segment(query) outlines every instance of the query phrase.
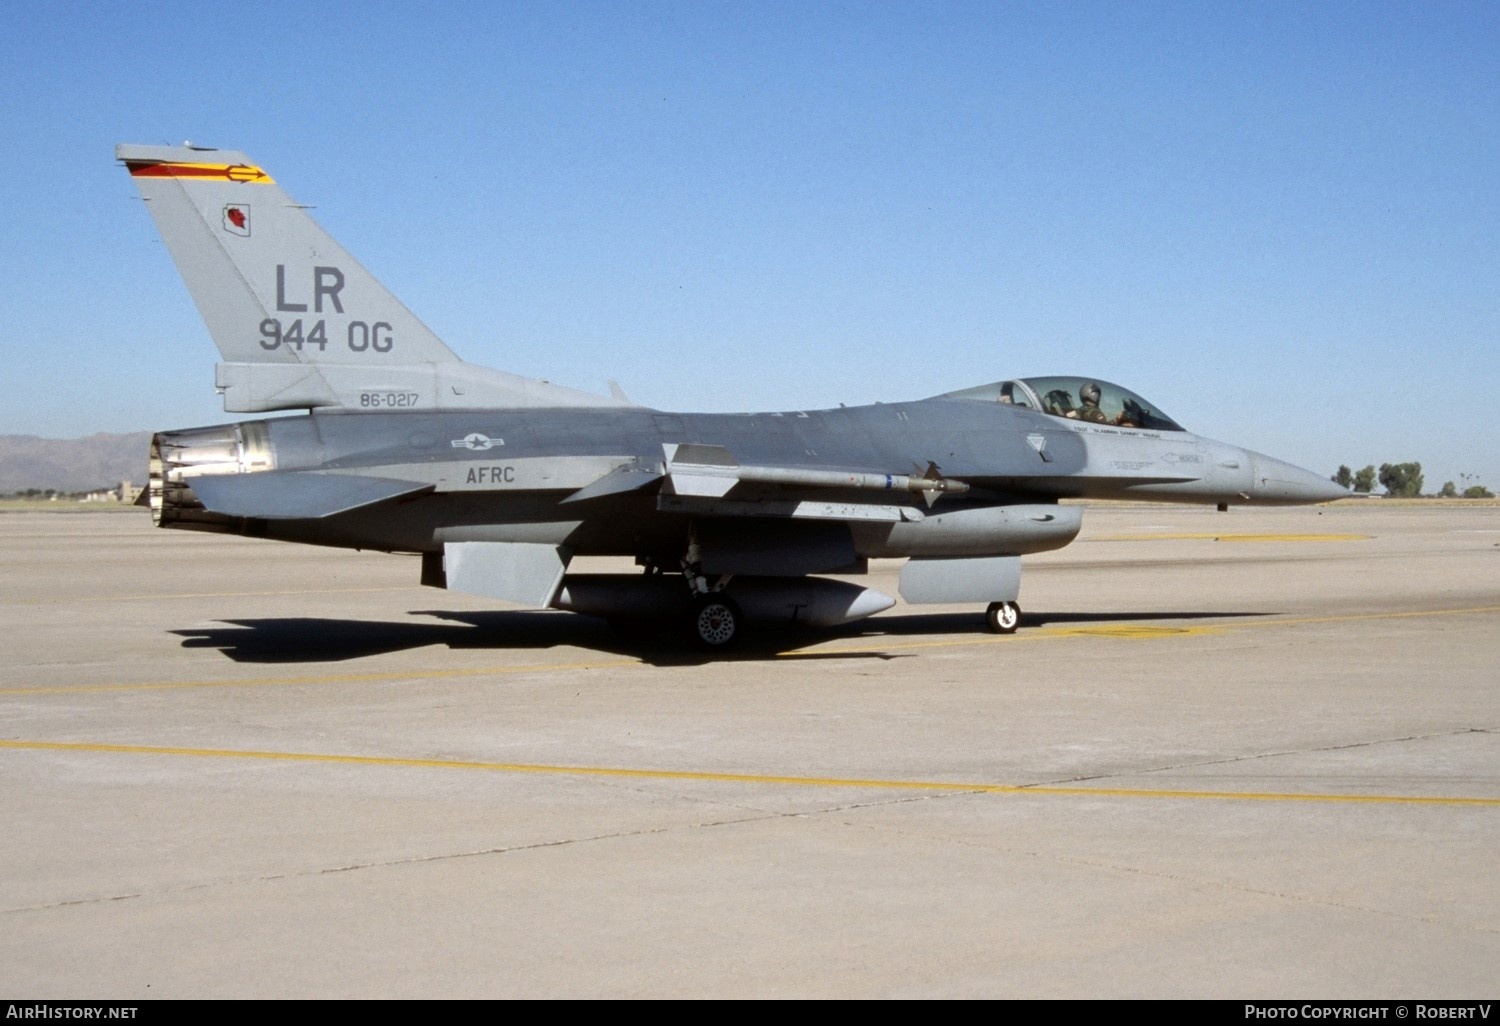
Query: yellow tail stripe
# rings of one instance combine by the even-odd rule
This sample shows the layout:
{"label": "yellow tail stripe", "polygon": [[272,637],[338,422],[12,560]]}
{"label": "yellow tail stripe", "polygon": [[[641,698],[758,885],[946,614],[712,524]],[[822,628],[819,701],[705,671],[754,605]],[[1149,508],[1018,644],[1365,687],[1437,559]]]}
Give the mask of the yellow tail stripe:
{"label": "yellow tail stripe", "polygon": [[133,177],[152,178],[177,178],[219,180],[258,184],[274,184],[274,180],[262,169],[256,166],[244,164],[233,165],[184,162],[127,162],[128,170]]}

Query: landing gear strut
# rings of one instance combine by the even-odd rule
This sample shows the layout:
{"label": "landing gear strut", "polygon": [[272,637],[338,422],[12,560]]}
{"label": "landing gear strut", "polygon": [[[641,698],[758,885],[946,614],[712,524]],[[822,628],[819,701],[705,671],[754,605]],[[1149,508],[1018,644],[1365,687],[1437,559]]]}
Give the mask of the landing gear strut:
{"label": "landing gear strut", "polygon": [[711,650],[724,650],[731,646],[742,631],[744,618],[739,606],[721,592],[733,575],[724,575],[711,579],[702,572],[700,551],[695,522],[689,526],[688,546],[682,562],[682,570],[692,595],[692,604],[690,624],[692,638],[699,646]]}
{"label": "landing gear strut", "polygon": [[999,634],[1010,634],[1015,632],[1019,624],[1020,614],[1020,608],[1015,602],[993,602],[987,607],[985,615],[987,628],[992,632]]}

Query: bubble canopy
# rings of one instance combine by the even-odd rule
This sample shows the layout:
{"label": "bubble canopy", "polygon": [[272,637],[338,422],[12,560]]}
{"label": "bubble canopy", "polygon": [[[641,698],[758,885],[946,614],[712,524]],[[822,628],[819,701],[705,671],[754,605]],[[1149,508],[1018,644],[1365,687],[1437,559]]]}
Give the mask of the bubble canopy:
{"label": "bubble canopy", "polygon": [[1132,391],[1098,378],[1065,376],[1050,376],[1009,380],[949,393],[947,397],[987,400],[1029,408],[1055,417],[1132,429],[1163,431],[1184,431],[1182,427],[1147,400]]}

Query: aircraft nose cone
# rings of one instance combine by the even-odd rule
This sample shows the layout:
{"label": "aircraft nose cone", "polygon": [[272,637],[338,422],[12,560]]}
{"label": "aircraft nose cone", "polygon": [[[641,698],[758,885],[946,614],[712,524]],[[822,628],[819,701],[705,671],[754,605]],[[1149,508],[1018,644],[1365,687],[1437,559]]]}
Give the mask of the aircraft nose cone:
{"label": "aircraft nose cone", "polygon": [[1251,453],[1253,476],[1251,496],[1253,501],[1260,504],[1308,504],[1332,501],[1346,497],[1350,494],[1345,488],[1315,473],[1288,463],[1257,453]]}

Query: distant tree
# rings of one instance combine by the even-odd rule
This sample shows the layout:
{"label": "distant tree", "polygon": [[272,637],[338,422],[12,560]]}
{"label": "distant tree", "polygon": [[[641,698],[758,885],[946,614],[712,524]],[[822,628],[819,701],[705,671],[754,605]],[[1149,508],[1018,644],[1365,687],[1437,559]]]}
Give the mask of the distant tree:
{"label": "distant tree", "polygon": [[1489,489],[1482,485],[1475,485],[1466,489],[1463,494],[1463,498],[1495,498],[1494,494]]}
{"label": "distant tree", "polygon": [[1451,481],[1446,481],[1439,493],[1440,497],[1449,498],[1457,497],[1458,493],[1455,484]]}
{"label": "distant tree", "polygon": [[1398,464],[1382,464],[1379,470],[1379,481],[1390,497],[1415,497],[1420,495],[1423,481],[1420,463],[1410,462]]}
{"label": "distant tree", "polygon": [[1373,465],[1369,465],[1355,473],[1353,487],[1355,492],[1367,494],[1373,490],[1376,479],[1376,469]]}
{"label": "distant tree", "polygon": [[1341,465],[1331,479],[1334,482],[1347,489],[1351,488],[1354,481],[1354,475],[1350,468],[1346,465]]}

